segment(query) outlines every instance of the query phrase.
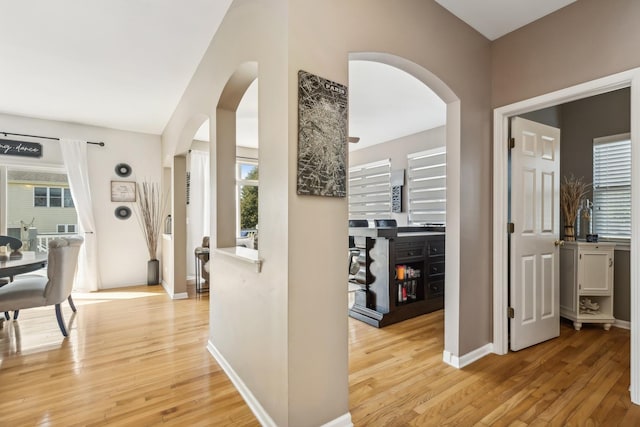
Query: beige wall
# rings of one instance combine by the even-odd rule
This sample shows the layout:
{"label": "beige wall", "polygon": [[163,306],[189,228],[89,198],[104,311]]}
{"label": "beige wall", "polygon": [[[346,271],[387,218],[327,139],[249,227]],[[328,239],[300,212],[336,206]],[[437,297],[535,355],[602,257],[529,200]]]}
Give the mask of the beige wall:
{"label": "beige wall", "polygon": [[492,45],[492,75],[493,83],[492,104],[496,107],[506,105],[529,98],[640,66],[640,55],[637,50],[640,45],[640,27],[637,20],[640,15],[640,3],[636,0],[580,0],[550,15],[494,41]]}
{"label": "beige wall", "polygon": [[[114,288],[142,284],[146,284],[148,253],[141,228],[133,216],[126,220],[120,220],[114,216],[114,209],[121,204],[110,201],[110,180],[125,180],[116,175],[115,166],[123,161],[132,167],[132,174],[127,180],[139,180],[160,181],[160,158],[161,140],[159,136],[79,124],[0,114],[0,129],[9,132],[57,137],[62,137],[105,142],[105,147],[90,145],[87,149],[92,199],[98,244],[98,260],[103,288]],[[0,165],[10,165],[22,166],[35,170],[42,167],[64,168],[58,141],[48,140],[39,140],[43,147],[43,158],[26,158],[14,156],[0,156]]]}
{"label": "beige wall", "polygon": [[[260,255],[265,261],[259,274],[253,265],[212,252],[210,280],[211,292],[217,298],[211,298],[210,329],[210,342],[226,360],[277,425],[289,426],[288,381],[288,298],[287,294],[288,258],[287,226],[288,206],[288,164],[286,38],[287,7],[283,2],[241,0],[234,3],[208,49],[199,67],[163,135],[163,158],[165,162],[175,154],[187,151],[195,133],[203,121],[210,117],[211,141],[210,146],[211,160],[212,214],[226,207],[216,204],[217,187],[236,185],[234,180],[220,181],[217,164],[236,160],[219,158],[219,152],[231,152],[229,144],[235,145],[235,141],[225,139],[217,140],[216,106],[227,82],[240,65],[250,61],[258,62],[259,93],[260,225]],[[235,215],[213,215],[211,225],[211,246],[216,247],[218,227],[235,230]],[[346,351],[340,353],[346,358]]]}
{"label": "beige wall", "polygon": [[[292,9],[290,23],[292,57],[296,57],[295,63],[290,57],[290,132],[294,132],[296,112],[295,107],[294,74],[299,69],[312,70],[316,73],[343,84],[347,83],[347,60],[351,52],[386,52],[408,60],[438,77],[461,101],[460,155],[461,159],[460,186],[463,194],[460,198],[460,259],[465,268],[451,274],[459,273],[459,299],[460,315],[456,323],[446,320],[447,335],[444,347],[454,355],[463,355],[484,345],[491,341],[491,324],[490,247],[491,199],[485,195],[490,194],[490,128],[488,120],[490,116],[490,88],[487,84],[490,78],[489,42],[434,2],[405,1],[401,7],[386,1],[359,0],[349,2],[331,1],[319,9],[310,1],[291,1]],[[346,227],[346,214],[338,224],[344,224],[335,237],[336,250],[343,245]],[[309,217],[316,218],[322,212],[309,210],[295,219],[309,224]],[[327,31],[327,22],[332,22],[331,31]],[[454,300],[458,295],[449,293]],[[440,88],[431,87],[438,93]],[[455,329],[447,328],[456,324]]]}
{"label": "beige wall", "polygon": [[[350,52],[385,52],[411,61],[416,69],[427,70],[439,77],[454,94],[446,102],[461,99],[461,128],[446,131],[450,134],[460,133],[462,170],[460,184],[464,192],[460,202],[460,256],[464,271],[452,272],[452,277],[460,276],[459,301],[462,313],[447,332],[449,349],[455,355],[462,355],[491,342],[490,225],[490,47],[489,42],[435,3],[418,0],[406,0],[401,7],[384,0],[326,1],[320,6],[312,0],[235,0],[163,135],[163,161],[185,150],[201,122],[210,116],[212,135],[216,135],[215,107],[226,82],[242,62],[258,61],[259,91],[260,224],[270,224],[260,230],[260,256],[265,261],[259,274],[249,264],[213,254],[211,282],[212,290],[210,340],[278,425],[309,426],[324,424],[348,412],[348,371],[345,237],[347,233],[347,199],[296,196],[297,132],[297,72],[302,69],[346,85],[348,81],[348,61]],[[212,140],[212,164],[220,164],[218,145],[230,142],[216,139]],[[212,168],[212,187],[231,184],[221,180]],[[212,220],[212,230],[216,230],[226,219],[217,214]],[[452,293],[452,303],[458,304],[457,292]],[[221,212],[214,200],[212,212]]]}
{"label": "beige wall", "polygon": [[349,156],[349,167],[351,167],[386,159],[390,159],[391,167],[392,171],[405,170],[405,183],[403,187],[402,206],[402,212],[398,213],[391,213],[391,218],[396,219],[398,225],[408,225],[407,198],[407,180],[408,162],[407,155],[435,148],[446,146],[446,127],[439,127],[364,148],[350,151]]}

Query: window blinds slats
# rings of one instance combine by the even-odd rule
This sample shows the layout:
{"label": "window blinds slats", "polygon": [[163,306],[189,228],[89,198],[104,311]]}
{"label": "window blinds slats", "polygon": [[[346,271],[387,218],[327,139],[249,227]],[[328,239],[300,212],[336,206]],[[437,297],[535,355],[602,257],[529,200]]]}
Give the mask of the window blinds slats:
{"label": "window blinds slats", "polygon": [[446,152],[445,147],[408,155],[408,195],[409,223],[414,224],[445,224],[446,218]]}
{"label": "window blinds slats", "polygon": [[631,143],[628,137],[621,140],[600,142],[596,141],[593,146],[593,220],[594,230],[601,238],[620,239],[629,239],[631,234]]}
{"label": "window blinds slats", "polygon": [[387,160],[356,166],[349,169],[349,219],[377,219],[390,217],[391,209],[390,166],[390,162],[387,158]]}
{"label": "window blinds slats", "polygon": [[368,194],[364,193],[366,194],[350,195],[349,199],[349,203],[370,203],[374,202],[389,203],[389,197],[387,193],[381,194]]}

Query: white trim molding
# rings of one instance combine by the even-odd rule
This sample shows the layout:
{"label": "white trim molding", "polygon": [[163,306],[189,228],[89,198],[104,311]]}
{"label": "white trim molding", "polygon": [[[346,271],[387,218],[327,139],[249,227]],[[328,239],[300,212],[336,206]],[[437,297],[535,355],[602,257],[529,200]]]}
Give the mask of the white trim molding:
{"label": "white trim molding", "polygon": [[[521,114],[631,86],[631,129],[632,151],[632,182],[631,279],[631,325],[636,324],[640,313],[640,275],[640,166],[640,150],[632,147],[640,147],[640,68],[638,68],[595,80],[495,109],[494,114],[493,175],[493,305],[494,309],[493,350],[496,354],[506,354],[508,350],[508,323],[507,314],[508,292],[508,269],[509,257],[507,241],[508,204],[508,156],[507,139],[509,135],[509,118]],[[631,328],[631,401],[636,404],[640,404],[640,328]]]}
{"label": "white trim molding", "polygon": [[487,355],[493,353],[493,344],[489,343],[460,357],[456,356],[445,350],[443,353],[443,361],[448,364],[458,369],[464,368],[464,367],[469,365]]}
{"label": "white trim molding", "polygon": [[321,427],[353,427],[353,424],[351,420],[351,415],[349,412],[329,422],[322,425]]}
{"label": "white trim molding", "polygon": [[[247,404],[261,425],[267,427],[277,427],[277,425],[257,399],[220,352],[218,350],[213,343],[209,340],[207,345],[207,349],[224,371],[235,387]],[[336,424],[335,427],[341,427],[343,424]],[[344,427],[348,427],[345,423]]]}
{"label": "white trim molding", "polygon": [[615,324],[614,322],[613,326],[616,327],[623,329],[630,330],[631,328],[631,322],[617,319],[615,319]]}
{"label": "white trim molding", "polygon": [[171,292],[167,283],[164,279],[161,283],[165,291],[170,297],[173,300],[188,299],[188,294],[187,292],[177,293],[173,293]]}

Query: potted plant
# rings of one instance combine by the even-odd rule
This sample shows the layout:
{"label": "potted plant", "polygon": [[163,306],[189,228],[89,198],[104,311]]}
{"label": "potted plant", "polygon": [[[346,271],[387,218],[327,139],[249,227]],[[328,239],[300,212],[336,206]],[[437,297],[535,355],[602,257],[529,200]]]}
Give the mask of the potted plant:
{"label": "potted plant", "polygon": [[137,183],[138,191],[136,216],[141,227],[144,235],[149,255],[147,275],[147,285],[155,285],[159,283],[159,261],[157,258],[157,252],[160,236],[162,230],[164,210],[166,205],[166,199],[161,193],[159,184],[150,182]]}
{"label": "potted plant", "polygon": [[581,201],[586,195],[588,191],[589,184],[584,183],[582,178],[576,178],[572,173],[569,177],[565,176],[560,186],[560,200],[564,223],[564,239],[567,241],[575,241],[575,224]]}

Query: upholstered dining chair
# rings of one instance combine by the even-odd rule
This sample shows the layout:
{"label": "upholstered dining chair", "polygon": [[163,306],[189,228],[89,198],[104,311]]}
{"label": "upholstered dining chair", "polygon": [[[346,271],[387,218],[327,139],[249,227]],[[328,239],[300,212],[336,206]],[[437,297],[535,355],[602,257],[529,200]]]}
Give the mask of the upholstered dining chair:
{"label": "upholstered dining chair", "polygon": [[19,310],[44,306],[55,305],[56,318],[61,331],[64,336],[68,336],[60,305],[64,300],[68,300],[72,310],[76,311],[71,295],[80,247],[83,243],[83,238],[76,236],[66,236],[49,241],[47,277],[30,276],[22,278],[17,275],[14,281],[0,288],[0,311],[7,315],[9,311],[14,311],[14,321],[18,316]]}

